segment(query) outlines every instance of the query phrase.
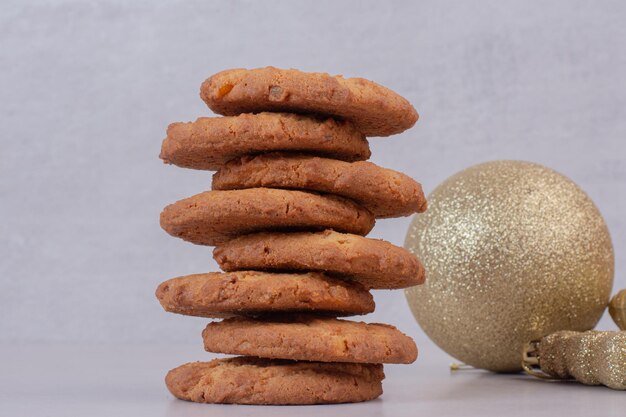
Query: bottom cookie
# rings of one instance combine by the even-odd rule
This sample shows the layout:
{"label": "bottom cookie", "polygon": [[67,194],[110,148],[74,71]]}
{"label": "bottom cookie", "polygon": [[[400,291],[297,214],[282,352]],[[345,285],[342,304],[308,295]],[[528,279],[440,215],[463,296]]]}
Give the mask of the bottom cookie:
{"label": "bottom cookie", "polygon": [[169,371],[165,379],[166,384],[170,392],[179,399],[203,403],[219,403],[271,405],[325,404],[369,401],[376,398],[382,394],[383,366],[379,364],[300,362],[284,360],[272,360],[250,357],[235,357],[226,359],[218,359],[207,362],[194,362],[185,364]]}

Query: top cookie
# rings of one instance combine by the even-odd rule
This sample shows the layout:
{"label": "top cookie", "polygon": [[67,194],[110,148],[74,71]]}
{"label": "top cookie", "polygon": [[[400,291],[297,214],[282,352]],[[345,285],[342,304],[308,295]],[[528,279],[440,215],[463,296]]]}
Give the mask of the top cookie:
{"label": "top cookie", "polygon": [[303,113],[314,113],[333,116],[351,121],[365,136],[387,136],[400,133],[414,125],[418,119],[418,113],[408,101],[394,92],[373,82],[360,78],[345,78],[324,73],[308,73],[293,69],[288,70],[271,67],[254,69],[233,69],[220,72],[210,77],[202,84],[200,93],[201,97],[214,112],[228,116],[251,112],[280,111]]}
{"label": "top cookie", "polygon": [[243,155],[274,151],[300,151],[347,161],[367,160],[370,156],[369,144],[363,135],[348,121],[338,121],[331,118],[321,118],[282,113],[261,113],[257,114],[243,114],[233,117],[203,117],[188,123],[172,123],[167,130],[167,137],[163,140],[160,157],[164,162],[182,167],[196,169],[215,170],[231,159]]}

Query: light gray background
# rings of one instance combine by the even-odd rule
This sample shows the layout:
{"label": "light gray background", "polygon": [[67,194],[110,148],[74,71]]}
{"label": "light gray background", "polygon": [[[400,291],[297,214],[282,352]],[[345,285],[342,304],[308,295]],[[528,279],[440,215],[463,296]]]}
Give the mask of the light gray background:
{"label": "light gray background", "polygon": [[[158,227],[158,214],[165,204],[208,188],[211,174],[163,165],[157,157],[167,123],[210,114],[198,96],[199,84],[208,76],[224,68],[273,65],[365,77],[392,88],[408,98],[422,115],[415,128],[395,138],[371,140],[374,162],[408,173],[430,190],[448,176],[472,164],[495,159],[523,159],[545,164],[572,178],[586,190],[606,217],[616,248],[616,288],[626,287],[624,268],[626,261],[626,197],[626,3],[619,1],[395,1],[262,1],[3,1],[0,7],[0,219],[0,342],[153,343],[158,344],[197,343],[205,320],[163,313],[152,293],[158,283],[168,277],[217,269],[209,249],[171,238]],[[366,319],[394,323],[425,345],[429,343],[416,325],[400,291],[376,293],[378,310]],[[373,235],[402,245],[409,218],[379,221]],[[613,327],[605,316],[602,327]]]}

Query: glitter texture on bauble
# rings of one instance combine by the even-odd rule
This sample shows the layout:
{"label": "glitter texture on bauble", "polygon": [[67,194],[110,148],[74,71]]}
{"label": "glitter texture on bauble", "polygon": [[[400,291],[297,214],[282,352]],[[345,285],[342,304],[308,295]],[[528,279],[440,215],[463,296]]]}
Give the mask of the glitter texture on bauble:
{"label": "glitter texture on bauble", "polygon": [[541,165],[519,161],[494,161],[471,167],[447,179],[432,192],[428,199],[428,211],[413,218],[404,245],[423,262],[427,273],[426,284],[406,289],[406,296],[415,318],[428,336],[448,354],[472,366],[499,372],[521,371],[522,351],[526,343],[560,330],[586,331],[593,328],[600,318],[608,303],[614,275],[614,253],[609,233],[603,218],[590,198],[571,180]]}

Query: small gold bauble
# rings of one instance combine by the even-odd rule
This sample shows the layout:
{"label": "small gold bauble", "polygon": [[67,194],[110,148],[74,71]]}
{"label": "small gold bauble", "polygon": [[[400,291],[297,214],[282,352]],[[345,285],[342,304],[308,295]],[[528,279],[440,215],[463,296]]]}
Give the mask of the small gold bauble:
{"label": "small gold bauble", "polygon": [[[574,379],[581,383],[588,385],[603,385],[618,390],[626,390],[626,331],[599,331],[592,330],[584,332],[560,331],[549,335],[536,342],[530,343],[524,353],[524,369],[530,374],[541,378],[556,379]],[[537,364],[543,373],[537,372]]]}
{"label": "small gold bauble", "polygon": [[569,179],[543,166],[522,161],[495,161],[471,167],[449,178],[435,189],[428,198],[428,212],[414,216],[404,245],[425,264],[427,278],[425,284],[407,289],[406,296],[415,318],[428,336],[445,351],[457,359],[475,367],[504,372],[521,370],[521,353],[526,343],[560,330],[584,331],[594,327],[607,305],[613,281],[614,267],[614,253],[608,230],[602,216],[588,196]]}
{"label": "small gold bauble", "polygon": [[614,296],[611,300],[609,304],[609,312],[614,321],[618,327],[622,330],[626,330],[626,289],[623,289]]}

